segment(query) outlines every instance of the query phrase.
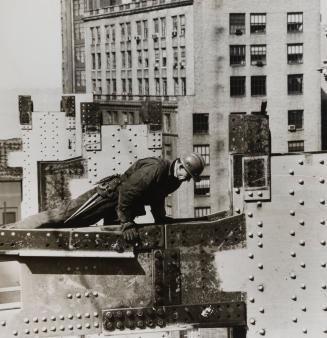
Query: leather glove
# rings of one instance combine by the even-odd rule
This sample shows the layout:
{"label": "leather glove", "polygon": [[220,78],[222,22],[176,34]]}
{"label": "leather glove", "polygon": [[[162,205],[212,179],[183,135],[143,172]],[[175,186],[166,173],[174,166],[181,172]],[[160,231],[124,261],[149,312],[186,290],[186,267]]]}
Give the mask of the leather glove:
{"label": "leather glove", "polygon": [[136,224],[133,222],[127,222],[122,224],[122,234],[125,241],[130,242],[134,242],[140,237],[136,228]]}

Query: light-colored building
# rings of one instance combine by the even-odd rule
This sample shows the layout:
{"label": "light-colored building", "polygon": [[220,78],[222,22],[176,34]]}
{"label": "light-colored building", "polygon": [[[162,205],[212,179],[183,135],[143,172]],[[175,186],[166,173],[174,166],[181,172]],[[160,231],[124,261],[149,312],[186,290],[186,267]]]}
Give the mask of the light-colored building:
{"label": "light-colored building", "polygon": [[121,116],[130,123],[137,123],[137,115],[142,109],[142,103],[145,98],[162,101],[162,109],[164,113],[164,127],[169,136],[163,141],[168,153],[173,156],[195,150],[203,154],[208,162],[201,181],[195,185],[184,185],[173,199],[168,201],[167,209],[175,216],[198,216],[229,208],[229,204],[228,117],[230,113],[250,113],[260,111],[262,101],[268,101],[273,152],[314,151],[321,149],[321,125],[320,74],[316,71],[320,65],[320,5],[318,0],[262,1],[245,0],[229,1],[174,0],[110,1],[87,1],[84,15],[86,91],[94,93],[110,123],[121,123]]}

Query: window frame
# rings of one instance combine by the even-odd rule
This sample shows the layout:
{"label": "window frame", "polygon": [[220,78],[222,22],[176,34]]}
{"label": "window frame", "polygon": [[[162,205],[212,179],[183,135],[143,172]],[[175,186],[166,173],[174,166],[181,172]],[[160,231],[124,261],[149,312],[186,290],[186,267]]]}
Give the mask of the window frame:
{"label": "window frame", "polygon": [[[288,74],[287,81],[288,96],[289,95],[303,95],[303,74]],[[290,86],[295,84],[290,83],[290,81],[293,77],[294,80],[297,76],[298,77],[301,79],[300,88],[300,90],[290,90]]]}
{"label": "window frame", "polygon": [[[288,126],[293,125],[294,125],[297,130],[301,130],[303,129],[304,119],[304,110],[302,109],[295,109],[293,110],[288,110]],[[295,116],[298,115],[300,116]]]}
{"label": "window frame", "polygon": [[199,154],[203,157],[205,163],[205,167],[206,166],[210,165],[210,144],[194,144],[193,147],[193,151]]}
{"label": "window frame", "polygon": [[209,114],[207,113],[193,113],[192,118],[193,128],[192,130],[194,135],[200,134],[199,135],[209,134]]}
{"label": "window frame", "polygon": [[[194,184],[194,195],[197,196],[203,196],[205,197],[210,196],[210,176],[208,175],[202,175],[199,177],[199,181],[195,181]],[[201,182],[205,182],[203,183],[201,185]]]}
{"label": "window frame", "polygon": [[230,45],[229,51],[230,55],[230,66],[245,66],[246,64],[246,45]]}
{"label": "window frame", "polygon": [[[229,13],[229,34],[232,35],[245,35],[246,33],[246,17],[245,13]],[[241,21],[240,19],[242,16],[244,23],[238,24],[235,22],[237,21],[236,19],[237,15],[239,17],[239,21]],[[234,20],[231,19],[233,18]]]}
{"label": "window frame", "polygon": [[[267,21],[267,17],[266,13],[250,13],[250,34],[266,34]],[[255,30],[254,27],[259,27],[262,26],[265,28],[262,30]],[[260,22],[260,17],[264,18],[263,22]],[[256,21],[255,18],[257,18],[259,19],[257,23],[254,21]],[[252,20],[253,19],[255,20]]]}
{"label": "window frame", "polygon": [[[267,78],[265,75],[261,75],[259,76],[251,76],[251,96],[266,96],[267,94]],[[260,81],[258,80],[263,80],[263,82],[261,83],[259,82],[255,83],[256,81]]]}
{"label": "window frame", "polygon": [[[252,44],[254,45],[250,45],[250,60],[251,66],[262,66],[266,65],[267,53],[267,45],[265,44]],[[260,49],[262,49],[262,53],[261,51]],[[261,64],[258,63],[262,62],[261,63]],[[256,51],[254,50],[257,49]],[[264,57],[259,57],[262,56]]]}
{"label": "window frame", "polygon": [[[245,97],[246,95],[246,76],[230,76],[230,97]],[[236,81],[240,81],[243,83],[236,83]]]}
{"label": "window frame", "polygon": [[[288,141],[288,150],[289,154],[291,152],[304,152],[304,140],[291,140],[293,141]],[[290,148],[291,143],[292,145],[296,145],[297,143],[299,144],[298,147],[294,147],[294,148],[292,151]]]}
{"label": "window frame", "polygon": [[[303,43],[291,43],[287,44],[287,60],[288,64],[292,65],[293,64],[303,64]],[[300,47],[300,52],[296,53],[290,53],[290,48],[291,50],[293,46],[296,50],[296,47]],[[291,60],[291,55],[295,56],[293,60]]]}
{"label": "window frame", "polygon": [[[287,12],[287,33],[303,33],[303,23],[304,25],[303,18],[303,12]],[[298,21],[290,21],[290,17],[293,16],[300,16],[302,20]],[[299,27],[297,29],[295,25],[299,25]]]}

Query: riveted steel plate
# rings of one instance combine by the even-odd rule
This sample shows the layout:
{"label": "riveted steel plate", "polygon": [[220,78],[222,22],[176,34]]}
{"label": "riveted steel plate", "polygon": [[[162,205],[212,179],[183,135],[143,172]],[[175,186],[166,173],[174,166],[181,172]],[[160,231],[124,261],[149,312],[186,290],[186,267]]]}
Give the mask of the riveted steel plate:
{"label": "riveted steel plate", "polygon": [[68,96],[62,96],[62,98],[60,104],[60,110],[63,112],[65,112],[67,117],[75,117],[76,112],[75,111],[75,96],[70,95]]}
{"label": "riveted steel plate", "polygon": [[[199,222],[180,224],[174,224],[166,225],[166,242],[167,248],[180,247],[191,247],[198,244],[205,246],[216,248],[218,250],[226,250],[228,247],[233,248],[233,246],[244,241],[245,237],[245,222],[244,215],[239,215],[230,217],[210,222]],[[242,231],[237,232],[238,228]],[[234,233],[239,235],[235,237]],[[233,237],[232,241],[229,240]]]}
{"label": "riveted steel plate", "polygon": [[115,331],[126,331],[126,334],[133,332],[141,334],[141,332],[148,331],[151,329],[161,330],[169,330],[169,326],[173,326],[186,324],[190,324],[199,327],[225,327],[245,325],[246,321],[246,317],[245,304],[241,302],[230,302],[228,303],[210,303],[198,305],[166,306],[167,307],[144,308],[114,309],[104,310],[102,313],[103,330],[105,334],[115,334]]}

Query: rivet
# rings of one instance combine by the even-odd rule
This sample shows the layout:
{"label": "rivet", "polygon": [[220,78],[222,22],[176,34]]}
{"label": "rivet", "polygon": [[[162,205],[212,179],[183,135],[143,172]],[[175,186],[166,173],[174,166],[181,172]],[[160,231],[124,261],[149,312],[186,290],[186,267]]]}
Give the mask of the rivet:
{"label": "rivet", "polygon": [[253,197],[253,192],[249,192],[248,195],[249,197]]}
{"label": "rivet", "polygon": [[84,296],[85,294],[85,297],[89,297],[90,295],[90,293],[89,292],[85,292]]}
{"label": "rivet", "polygon": [[307,308],[306,310],[306,306],[302,306],[301,309],[302,311],[306,312]]}
{"label": "rivet", "polygon": [[290,189],[292,190],[289,190],[289,194],[292,195],[294,195],[295,191],[294,193],[294,190]]}
{"label": "rivet", "polygon": [[93,291],[93,296],[97,297],[98,296],[98,292],[97,291]]}
{"label": "rivet", "polygon": [[254,318],[250,318],[249,322],[251,323],[249,324],[255,325],[255,319]]}
{"label": "rivet", "polygon": [[299,200],[299,202],[297,202],[301,205],[304,205],[304,200]]}
{"label": "rivet", "polygon": [[291,273],[290,276],[292,279],[296,279],[296,274],[295,273]]}
{"label": "rivet", "polygon": [[255,302],[255,299],[252,297],[250,297],[249,300],[252,304],[253,303]]}
{"label": "rivet", "polygon": [[65,327],[61,325],[59,328],[62,332],[63,331],[65,330]]}
{"label": "rivet", "polygon": [[253,257],[255,256],[251,253],[249,253],[248,257],[251,259],[255,258]]}
{"label": "rivet", "polygon": [[240,193],[240,189],[239,188],[235,188],[235,193],[239,194]]}
{"label": "rivet", "polygon": [[260,220],[257,224],[258,227],[262,227],[263,226],[263,222],[261,221]]}
{"label": "rivet", "polygon": [[42,330],[42,332],[47,332],[47,328],[45,327],[43,327]]}
{"label": "rivet", "polygon": [[294,301],[298,300],[297,299],[297,296],[295,295],[294,295],[290,298]]}
{"label": "rivet", "polygon": [[327,328],[323,329],[323,332],[326,333],[327,333]]}
{"label": "rivet", "polygon": [[294,170],[290,169],[289,172],[290,175],[294,175]]}
{"label": "rivet", "polygon": [[82,317],[80,313],[77,313],[76,316],[78,319],[82,319],[80,318]]}
{"label": "rivet", "polygon": [[86,313],[84,314],[85,318],[90,318],[90,313]]}
{"label": "rivet", "polygon": [[319,161],[320,164],[324,164],[324,160],[322,159],[320,160]]}
{"label": "rivet", "polygon": [[326,241],[325,240],[321,240],[320,243],[321,245],[325,246],[326,245]]}
{"label": "rivet", "polygon": [[29,323],[29,319],[28,318],[24,318],[24,323],[28,324]]}
{"label": "rivet", "polygon": [[264,290],[264,286],[263,285],[259,285],[258,288],[259,291],[263,292]]}
{"label": "rivet", "polygon": [[324,178],[320,178],[319,181],[320,183],[324,184],[325,183],[325,179]]}
{"label": "rivet", "polygon": [[262,329],[259,331],[260,335],[265,335],[265,329]]}
{"label": "rivet", "polygon": [[67,318],[68,316],[68,319],[73,319],[73,315],[72,314],[68,314]]}
{"label": "rivet", "polygon": [[99,327],[99,323],[95,322],[94,325],[94,327],[98,328]]}
{"label": "rivet", "polygon": [[296,318],[298,317],[294,317],[293,316],[292,321],[296,323],[298,319]]}
{"label": "rivet", "polygon": [[263,243],[262,242],[258,242],[258,247],[262,248],[263,247]]}
{"label": "rivet", "polygon": [[257,207],[262,207],[262,202],[258,201],[257,203]]}
{"label": "rivet", "polygon": [[90,324],[88,323],[86,323],[85,326],[86,328],[90,328]]}
{"label": "rivet", "polygon": [[289,254],[293,257],[296,257],[296,253],[293,251]]}
{"label": "rivet", "polygon": [[42,321],[45,322],[47,321],[47,318],[46,317],[42,317]]}
{"label": "rivet", "polygon": [[18,335],[18,331],[13,331],[13,335],[17,336]]}
{"label": "rivet", "polygon": [[259,310],[260,313],[264,313],[265,311],[263,307],[260,307]]}
{"label": "rivet", "polygon": [[25,329],[25,334],[29,334],[30,332],[30,330],[29,329]]}
{"label": "rivet", "polygon": [[306,286],[303,282],[301,285],[301,289],[306,289]]}
{"label": "rivet", "polygon": [[248,236],[251,238],[253,238],[253,233],[249,233]]}
{"label": "rivet", "polygon": [[261,238],[263,237],[263,233],[262,232],[258,232],[257,235],[260,239]]}
{"label": "rivet", "polygon": [[34,330],[34,333],[38,333],[39,332],[38,328],[34,328],[33,332]]}
{"label": "rivet", "polygon": [[306,264],[303,262],[301,262],[300,265],[303,269],[304,268],[306,267]]}
{"label": "rivet", "polygon": [[305,184],[304,183],[304,180],[302,179],[301,179],[297,182],[301,185]]}
{"label": "rivet", "polygon": [[302,246],[305,246],[305,242],[306,241],[302,240],[298,243]]}
{"label": "rivet", "polygon": [[81,294],[80,293],[76,293],[76,298],[81,298]]}
{"label": "rivet", "polygon": [[98,312],[94,312],[93,315],[93,316],[97,318],[98,316]]}
{"label": "rivet", "polygon": [[320,204],[325,204],[325,200],[324,199],[320,199]]}
{"label": "rivet", "polygon": [[307,329],[305,328],[303,328],[302,332],[306,334],[307,333]]}
{"label": "rivet", "polygon": [[252,275],[250,275],[249,278],[250,281],[254,281],[254,276]]}
{"label": "rivet", "polygon": [[72,297],[72,294],[68,293],[70,294],[67,294],[67,298],[70,299],[72,299],[73,295]]}
{"label": "rivet", "polygon": [[321,219],[320,222],[320,224],[324,225],[325,224],[325,220],[323,219]]}
{"label": "rivet", "polygon": [[305,221],[301,219],[300,221],[299,219],[299,224],[302,225],[306,224],[305,223]]}
{"label": "rivet", "polygon": [[51,320],[54,321],[56,320],[56,317],[55,316],[51,316]]}
{"label": "rivet", "polygon": [[295,236],[295,231],[293,229],[291,232],[290,230],[290,235],[293,236]]}
{"label": "rivet", "polygon": [[1,321],[1,326],[6,326],[6,321]]}
{"label": "rivet", "polygon": [[68,329],[71,330],[73,330],[73,326],[72,325],[68,325]]}
{"label": "rivet", "polygon": [[33,322],[37,323],[38,321],[38,317],[33,317]]}
{"label": "rivet", "polygon": [[321,309],[324,311],[327,311],[327,306],[325,306]]}
{"label": "rivet", "polygon": [[81,324],[77,324],[76,328],[77,326],[77,329],[82,329],[82,325]]}
{"label": "rivet", "polygon": [[249,212],[248,215],[248,217],[253,217],[253,213],[251,212]]}
{"label": "rivet", "polygon": [[60,320],[64,320],[64,316],[62,315],[59,316]]}
{"label": "rivet", "polygon": [[258,264],[258,268],[261,269],[263,269],[263,264],[259,263],[261,264]]}
{"label": "rivet", "polygon": [[56,331],[56,327],[52,326],[50,329],[50,331]]}
{"label": "rivet", "polygon": [[238,208],[236,209],[235,210],[236,213],[240,213],[242,211]]}
{"label": "rivet", "polygon": [[325,267],[324,268],[326,267],[326,262],[321,262],[321,267]]}
{"label": "rivet", "polygon": [[261,196],[262,198],[263,194],[262,192],[258,192],[257,194],[260,198]]}
{"label": "rivet", "polygon": [[46,237],[50,237],[51,235],[52,234],[48,233],[47,232]]}
{"label": "rivet", "polygon": [[299,160],[298,163],[298,164],[303,165],[304,161],[303,163],[303,160]]}
{"label": "rivet", "polygon": [[322,289],[326,289],[327,288],[326,284],[322,284],[321,287]]}
{"label": "rivet", "polygon": [[295,216],[295,211],[294,210],[290,210],[290,214],[291,216]]}

